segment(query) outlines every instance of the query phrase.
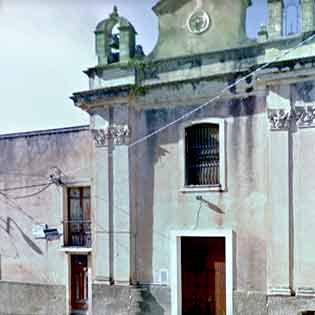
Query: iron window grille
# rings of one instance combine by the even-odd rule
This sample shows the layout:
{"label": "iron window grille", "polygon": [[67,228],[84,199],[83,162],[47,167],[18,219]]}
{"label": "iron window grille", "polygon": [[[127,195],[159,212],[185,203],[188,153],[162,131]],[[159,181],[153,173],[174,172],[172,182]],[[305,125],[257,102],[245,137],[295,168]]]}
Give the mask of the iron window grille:
{"label": "iron window grille", "polygon": [[220,154],[219,131],[219,124],[201,123],[185,128],[185,186],[220,186]]}

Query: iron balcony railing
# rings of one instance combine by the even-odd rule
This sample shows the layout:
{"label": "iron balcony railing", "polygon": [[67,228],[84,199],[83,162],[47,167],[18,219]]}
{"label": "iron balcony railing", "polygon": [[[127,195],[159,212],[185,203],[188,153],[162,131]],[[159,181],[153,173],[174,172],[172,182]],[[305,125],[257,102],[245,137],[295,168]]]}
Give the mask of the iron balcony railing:
{"label": "iron balcony railing", "polygon": [[64,221],[64,232],[65,237],[64,242],[64,246],[79,247],[84,247],[91,248],[92,246],[91,224],[91,220],[71,220],[67,221]]}

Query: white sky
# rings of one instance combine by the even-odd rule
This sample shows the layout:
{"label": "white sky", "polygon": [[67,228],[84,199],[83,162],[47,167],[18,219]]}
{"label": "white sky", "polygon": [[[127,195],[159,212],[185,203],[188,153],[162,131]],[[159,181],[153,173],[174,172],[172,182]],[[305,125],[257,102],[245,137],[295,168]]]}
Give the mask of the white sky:
{"label": "white sky", "polygon": [[[69,97],[74,92],[88,89],[88,79],[81,71],[96,64],[96,58],[94,52],[94,30],[97,23],[108,16],[111,12],[114,4],[118,5],[119,13],[131,21],[139,34],[138,41],[143,46],[146,53],[152,50],[157,39],[158,33],[157,19],[151,8],[158,0],[0,0],[0,90],[1,100],[0,133],[6,133],[73,126],[89,123],[87,115],[75,107]],[[250,37],[255,37],[260,24],[267,22],[266,11],[266,0],[254,0],[253,5],[248,12],[247,30]]]}

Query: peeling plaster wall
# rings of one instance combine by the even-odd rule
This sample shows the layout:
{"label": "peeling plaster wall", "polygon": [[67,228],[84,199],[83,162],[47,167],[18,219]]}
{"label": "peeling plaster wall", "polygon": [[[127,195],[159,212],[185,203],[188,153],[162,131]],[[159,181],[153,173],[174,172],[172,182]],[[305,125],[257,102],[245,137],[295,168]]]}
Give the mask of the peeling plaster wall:
{"label": "peeling plaster wall", "polygon": [[[315,133],[314,122],[312,127],[298,127],[293,134],[293,186],[294,194],[293,198],[294,222],[294,286],[298,293],[306,288],[310,290],[309,294],[314,294],[315,290],[315,281],[314,277],[315,263],[315,257],[312,244],[315,236],[314,228],[315,224],[314,208],[315,200],[314,190],[315,188],[315,172],[313,167],[315,158],[315,149],[314,145]],[[315,81],[307,81],[291,85],[292,102],[297,108],[301,106],[305,109],[308,105],[311,109],[314,105],[315,99]]]}
{"label": "peeling plaster wall", "polygon": [[[266,292],[266,229],[265,216],[267,208],[267,176],[265,168],[268,141],[265,135],[268,129],[264,97],[250,97],[243,99],[217,102],[195,114],[189,119],[196,120],[214,117],[226,119],[226,142],[227,192],[199,192],[185,193],[180,190],[184,187],[184,181],[182,165],[184,156],[179,141],[184,127],[181,123],[168,129],[137,146],[137,152],[134,158],[134,164],[133,175],[135,176],[138,194],[136,198],[137,215],[136,268],[139,282],[159,283],[159,270],[164,269],[170,270],[170,230],[215,229],[228,228],[236,231],[236,263],[237,267],[236,276],[236,289],[253,291]],[[139,138],[161,127],[195,107],[191,106],[174,106],[170,104],[169,108],[151,109],[135,112],[135,138]],[[203,203],[200,213],[199,227],[196,227],[197,215],[200,203],[196,199],[199,194],[213,206],[213,210]],[[220,209],[224,214],[217,213],[215,209]]]}
{"label": "peeling plaster wall", "polygon": [[[32,234],[32,229],[35,223],[45,223],[50,227],[62,229],[63,211],[63,188],[52,185],[47,190],[36,196],[19,200],[7,199],[0,195],[0,232],[1,242],[0,246],[1,266],[1,280],[23,282],[66,285],[68,278],[68,266],[67,262],[68,256],[59,250],[63,243],[63,238],[54,241],[36,240]],[[38,135],[20,136],[9,138],[0,138],[0,189],[25,186],[48,182],[48,176],[51,167],[57,166],[68,176],[68,180],[77,182],[89,180],[90,176],[92,145],[89,131],[86,128],[75,132],[60,132]],[[12,197],[30,194],[39,190],[40,188],[25,189],[7,192],[7,195]]]}

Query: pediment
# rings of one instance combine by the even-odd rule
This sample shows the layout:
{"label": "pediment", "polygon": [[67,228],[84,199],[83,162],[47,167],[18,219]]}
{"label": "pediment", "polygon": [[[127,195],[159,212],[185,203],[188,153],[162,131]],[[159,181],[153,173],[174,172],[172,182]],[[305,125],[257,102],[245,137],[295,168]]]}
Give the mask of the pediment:
{"label": "pediment", "polygon": [[153,11],[158,15],[169,14],[175,12],[187,3],[193,0],[179,0],[181,1],[175,0],[161,0],[153,7]]}
{"label": "pediment", "polygon": [[[170,14],[176,11],[186,4],[187,3],[192,1],[194,0],[160,0],[153,8],[153,10],[157,15]],[[240,0],[246,2],[247,6],[249,6],[252,4],[252,0]]]}

